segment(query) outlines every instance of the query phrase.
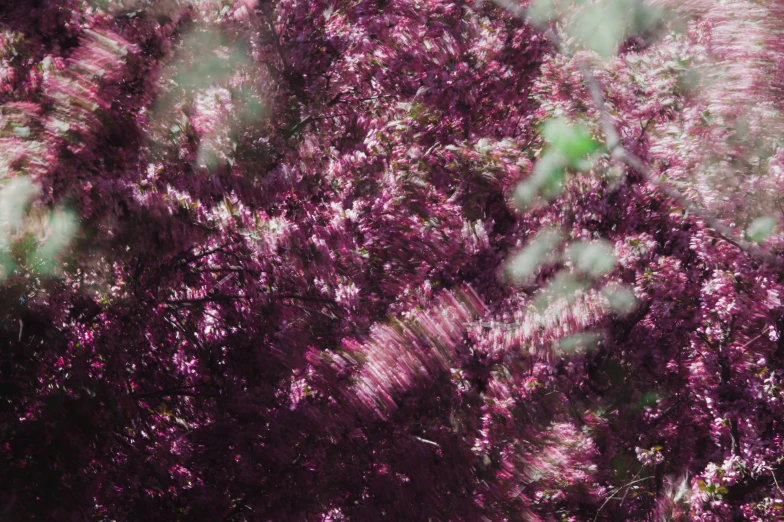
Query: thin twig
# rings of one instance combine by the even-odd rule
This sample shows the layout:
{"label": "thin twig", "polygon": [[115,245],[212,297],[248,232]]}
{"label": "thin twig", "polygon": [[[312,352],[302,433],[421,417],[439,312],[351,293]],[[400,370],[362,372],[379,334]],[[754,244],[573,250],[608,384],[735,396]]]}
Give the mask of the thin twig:
{"label": "thin twig", "polygon": [[643,477],[645,478],[638,479],[630,482],[620,487],[611,495],[607,498],[597,511],[597,512],[594,518],[594,522],[598,519],[599,514],[609,501],[615,497],[620,491],[642,481],[649,480],[653,479],[655,477]]}
{"label": "thin twig", "polygon": [[414,435],[410,435],[412,438],[420,442],[438,447],[440,447],[441,446],[437,443],[433,441],[419,437]]}
{"label": "thin twig", "polygon": [[781,487],[780,487],[775,474],[775,470],[771,467],[769,466],[766,468],[770,471],[773,478],[775,484],[777,488],[780,493],[784,494],[784,491],[782,491]]}

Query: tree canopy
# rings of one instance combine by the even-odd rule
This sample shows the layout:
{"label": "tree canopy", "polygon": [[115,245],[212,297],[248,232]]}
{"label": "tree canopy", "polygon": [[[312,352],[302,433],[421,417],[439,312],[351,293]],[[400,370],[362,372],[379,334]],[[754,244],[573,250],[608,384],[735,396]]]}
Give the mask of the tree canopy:
{"label": "tree canopy", "polygon": [[784,305],[783,206],[784,4],[778,0],[668,1],[366,0],[0,0],[0,520],[123,521],[413,521],[784,520]]}

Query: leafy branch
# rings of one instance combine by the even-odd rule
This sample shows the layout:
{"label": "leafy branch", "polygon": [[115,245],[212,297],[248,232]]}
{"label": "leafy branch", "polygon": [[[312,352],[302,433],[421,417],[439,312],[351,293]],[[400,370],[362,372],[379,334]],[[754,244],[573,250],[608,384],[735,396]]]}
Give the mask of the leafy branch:
{"label": "leafy branch", "polygon": [[[578,61],[577,66],[598,113],[606,141],[607,148],[614,160],[621,163],[631,170],[636,172],[678,206],[700,219],[716,234],[722,239],[750,256],[779,268],[784,268],[784,260],[773,253],[745,239],[737,237],[734,231],[705,209],[692,202],[677,190],[656,176],[643,160],[625,148],[607,110],[602,86],[591,68],[583,61]],[[497,4],[527,23],[539,28],[562,56],[569,56],[570,52],[556,32],[551,27],[541,27],[531,15],[530,11],[510,0],[494,0]]]}

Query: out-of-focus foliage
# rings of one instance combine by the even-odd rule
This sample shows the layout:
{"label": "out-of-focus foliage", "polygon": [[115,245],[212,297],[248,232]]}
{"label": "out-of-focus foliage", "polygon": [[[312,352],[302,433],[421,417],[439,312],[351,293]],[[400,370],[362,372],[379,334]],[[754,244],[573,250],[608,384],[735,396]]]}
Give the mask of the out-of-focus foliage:
{"label": "out-of-focus foliage", "polygon": [[[775,520],[784,518],[783,369],[782,269],[754,256],[664,195],[651,180],[617,162],[600,116],[606,116],[624,148],[649,166],[652,176],[775,257],[782,251],[781,219],[784,5],[734,0],[719,3],[611,0],[500,5],[478,0],[220,0],[0,1],[0,518],[17,521],[518,520]],[[577,65],[590,67],[607,102],[601,115]],[[518,16],[529,6],[536,28]]]}

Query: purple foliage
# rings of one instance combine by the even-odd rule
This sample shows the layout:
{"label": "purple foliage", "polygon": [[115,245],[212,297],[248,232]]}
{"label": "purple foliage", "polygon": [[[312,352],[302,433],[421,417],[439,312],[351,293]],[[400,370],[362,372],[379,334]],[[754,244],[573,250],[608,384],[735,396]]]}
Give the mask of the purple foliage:
{"label": "purple foliage", "polygon": [[[547,153],[541,124],[562,117],[582,125],[601,142],[600,115],[577,65],[590,61],[623,145],[687,198],[740,234],[758,216],[779,216],[784,183],[783,129],[784,7],[780,2],[650,2],[671,10],[673,20],[620,46],[621,54],[601,62],[589,51],[564,56],[542,32],[492,2],[444,0],[238,0],[232,1],[33,0],[0,2],[0,184],[29,179],[36,188],[24,220],[0,247],[0,520],[191,521],[421,520],[425,521],[784,520],[784,320],[782,267],[740,248],[641,175],[600,153],[585,172],[567,168],[561,193],[520,210],[514,203],[517,186],[536,175],[537,161]],[[78,218],[78,231],[49,274],[31,252],[50,237],[55,209],[70,209]],[[516,277],[509,261],[551,229],[561,231],[529,277]],[[604,250],[618,263],[602,271],[580,252]],[[761,246],[778,256],[784,237],[773,233]]]}

